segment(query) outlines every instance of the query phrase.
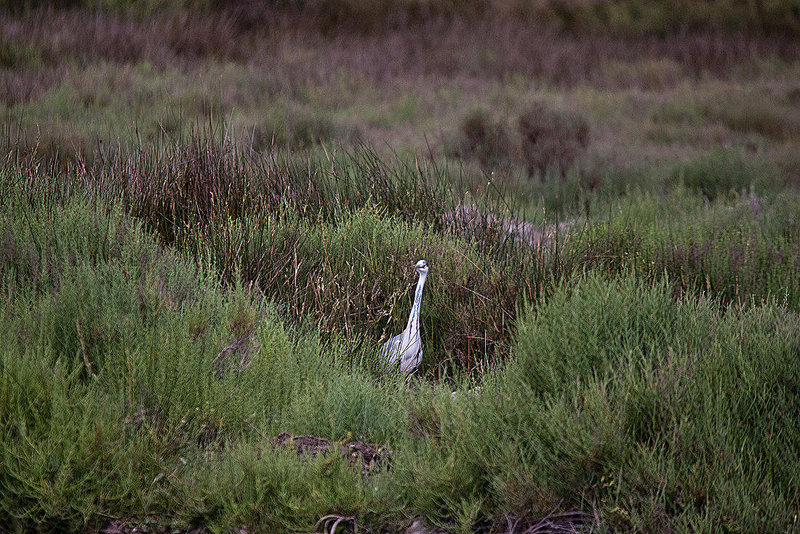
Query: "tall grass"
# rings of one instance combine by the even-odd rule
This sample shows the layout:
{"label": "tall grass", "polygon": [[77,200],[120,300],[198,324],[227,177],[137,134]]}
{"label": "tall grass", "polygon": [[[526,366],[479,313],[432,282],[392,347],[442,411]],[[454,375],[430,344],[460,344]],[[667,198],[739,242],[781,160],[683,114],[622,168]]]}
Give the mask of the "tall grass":
{"label": "tall grass", "polygon": [[[343,335],[352,341],[365,335],[376,341],[401,329],[410,308],[411,266],[421,257],[428,259],[439,273],[438,282],[430,285],[426,298],[432,311],[423,319],[426,328],[443,334],[431,340],[432,353],[442,355],[426,362],[432,370],[447,361],[473,366],[477,361],[505,354],[517,296],[539,292],[546,260],[520,245],[500,228],[460,228],[469,233],[456,237],[453,222],[446,216],[456,207],[458,188],[436,164],[395,160],[390,166],[367,149],[353,154],[300,157],[249,155],[230,145],[221,145],[198,138],[185,147],[178,145],[96,159],[94,165],[78,167],[54,180],[39,180],[25,173],[24,188],[29,194],[63,198],[79,192],[101,202],[119,201],[126,212],[159,236],[161,242],[214,265],[229,283],[238,275],[266,292],[293,321],[317,323],[330,335]],[[37,166],[34,158],[9,162],[10,168]]]}
{"label": "tall grass", "polygon": [[[705,159],[687,166],[664,192],[633,191],[615,198],[615,177],[598,190],[574,189],[570,179],[541,183],[539,211],[559,207],[559,220],[569,223],[541,248],[530,246],[486,217],[466,227],[452,217],[460,202],[462,186],[449,170],[432,162],[385,161],[369,150],[301,156],[249,154],[234,146],[196,136],[187,143],[108,154],[66,173],[25,155],[7,160],[8,191],[18,186],[31,198],[44,196],[56,202],[77,194],[105,203],[119,201],[124,211],[156,234],[161,242],[214,266],[227,284],[239,277],[263,291],[292,321],[314,323],[330,336],[377,343],[403,328],[414,278],[407,267],[423,256],[437,273],[427,291],[423,329],[429,332],[430,355],[422,368],[449,374],[456,367],[506,357],[520,299],[537,300],[563,278],[590,268],[614,274],[628,268],[653,281],[668,273],[678,291],[708,291],[727,301],[741,304],[778,298],[795,309],[799,305],[796,195],[784,191],[757,166],[722,152],[719,157],[727,166],[709,165]],[[476,209],[495,214],[507,197],[477,199]],[[696,185],[707,194],[705,203],[687,187]],[[12,242],[8,254],[30,254]],[[591,214],[576,219],[577,211]]]}
{"label": "tall grass", "polygon": [[[800,201],[797,194],[797,23],[791,2],[713,2],[675,7],[667,2],[328,1],[258,2],[73,0],[65,9],[0,1],[0,147],[0,530],[309,532],[339,519],[338,531],[540,532],[550,531],[762,532],[797,531],[800,379]],[[376,365],[377,347],[405,326],[420,257],[432,266],[422,305],[423,362],[410,379]]]}
{"label": "tall grass", "polygon": [[[116,154],[65,171],[54,164],[12,151],[0,170],[0,521],[14,528],[99,528],[114,520],[156,528],[251,528],[261,531],[310,530],[319,518],[332,512],[371,529],[402,530],[416,517],[448,531],[497,528],[508,523],[529,529],[552,520],[565,528],[605,528],[627,531],[791,530],[800,495],[797,482],[800,292],[796,280],[798,199],[793,192],[722,192],[710,200],[681,185],[650,191],[630,190],[619,199],[590,195],[591,213],[541,250],[490,226],[473,230],[448,223],[447,211],[462,201],[442,166],[378,160],[371,152],[283,158],[253,155],[195,139],[187,145]],[[426,356],[413,388],[400,375],[381,375],[373,364],[379,340],[401,329],[410,306],[413,262],[423,256],[433,266],[421,313]],[[276,446],[275,436],[283,432],[387,446],[387,462],[366,470],[339,454],[338,447],[312,457]]]}

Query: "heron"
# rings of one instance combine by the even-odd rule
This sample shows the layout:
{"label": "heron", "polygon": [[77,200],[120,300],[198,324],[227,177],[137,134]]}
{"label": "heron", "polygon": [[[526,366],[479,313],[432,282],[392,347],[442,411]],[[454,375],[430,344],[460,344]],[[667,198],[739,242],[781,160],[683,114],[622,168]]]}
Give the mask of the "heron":
{"label": "heron", "polygon": [[420,333],[419,318],[422,294],[428,271],[428,263],[424,260],[420,260],[415,264],[415,269],[419,276],[416,288],[414,300],[406,327],[400,334],[393,337],[384,344],[379,354],[379,360],[387,366],[394,366],[399,364],[399,368],[402,373],[409,374],[419,366],[423,353]]}

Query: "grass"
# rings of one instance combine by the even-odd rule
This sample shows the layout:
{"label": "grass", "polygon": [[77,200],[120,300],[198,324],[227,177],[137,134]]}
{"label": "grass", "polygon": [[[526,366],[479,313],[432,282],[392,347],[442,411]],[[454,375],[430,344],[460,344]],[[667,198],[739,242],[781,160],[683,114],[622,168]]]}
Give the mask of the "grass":
{"label": "grass", "polygon": [[[169,152],[160,161],[164,190],[137,188],[135,179],[109,180],[143,158],[108,160],[108,172],[62,174],[59,182],[43,178],[35,160],[10,160],[4,171],[2,423],[5,429],[2,514],[14,525],[100,526],[110,516],[181,528],[202,524],[217,530],[246,524],[260,530],[307,529],[331,511],[377,528],[395,528],[419,514],[442,529],[457,530],[500,522],[505,516],[531,526],[555,507],[569,524],[592,525],[599,516],[605,528],[711,530],[722,522],[733,528],[788,529],[797,495],[792,451],[798,448],[794,415],[800,291],[796,284],[796,195],[760,199],[760,211],[753,210],[751,197],[722,196],[710,202],[679,186],[667,202],[644,192],[617,202],[611,215],[592,220],[544,257],[500,237],[463,237],[418,209],[407,220],[378,193],[361,208],[354,202],[365,186],[338,189],[339,209],[326,214],[304,203],[244,204],[235,185],[246,176],[264,178],[265,166],[205,147],[209,163],[241,165],[238,171],[202,172],[206,191],[226,191],[207,205],[184,173],[173,173],[183,152]],[[425,255],[437,271],[425,299],[426,354],[418,390],[407,390],[401,377],[377,377],[373,347],[403,321],[411,279],[403,283],[402,266]],[[335,453],[307,459],[273,449],[269,438],[282,432],[386,444],[392,452],[391,469],[363,477]],[[363,155],[320,163],[345,175],[363,167]],[[392,176],[385,187],[401,185],[408,167],[367,159]],[[418,193],[442,180],[429,169],[416,175]],[[691,223],[663,211],[668,203],[692,213]],[[474,379],[484,383],[478,398],[466,393]],[[272,161],[272,171],[300,172]],[[197,156],[201,141],[186,148]],[[309,159],[303,175],[319,163]]]}
{"label": "grass", "polygon": [[[793,532],[798,529],[800,450],[800,201],[797,194],[797,50],[791,16],[771,2],[699,4],[678,17],[657,2],[491,4],[425,3],[359,5],[316,1],[264,7],[200,2],[75,3],[67,10],[5,10],[0,18],[0,115],[4,121],[0,177],[0,530],[278,531],[331,530],[404,532],[414,523],[436,532],[635,531],[662,532]],[[432,265],[422,304],[423,362],[412,379],[383,372],[375,360],[379,345],[403,328],[413,295],[413,264],[422,257]],[[379,451],[372,465],[353,451]]]}
{"label": "grass", "polygon": [[[517,412],[510,424],[530,428],[521,440],[533,461],[529,473],[553,473],[556,482],[550,490],[559,498],[559,482],[595,487],[595,498],[612,503],[624,495],[628,502],[646,503],[634,510],[621,508],[617,518],[622,526],[629,522],[644,530],[664,530],[671,527],[704,530],[723,524],[746,529],[786,529],[791,519],[786,515],[770,527],[742,517],[731,522],[725,511],[742,504],[753,512],[761,506],[775,507],[777,516],[763,510],[755,516],[780,518],[784,505],[791,509],[792,461],[782,455],[798,447],[793,438],[776,447],[774,414],[784,409],[758,403],[767,398],[791,402],[791,379],[797,372],[796,314],[790,313],[778,319],[775,304],[738,311],[698,296],[676,299],[668,282],[643,283],[627,276],[614,283],[592,275],[572,288],[559,291],[531,317],[520,321],[516,350],[517,358],[505,375],[517,388],[510,398],[543,408]],[[552,425],[560,424],[558,435],[568,434],[569,462],[540,454],[552,440]],[[733,486],[763,487],[768,495],[763,501],[733,502],[724,489]],[[773,381],[750,380],[760,365],[777,366],[767,373]],[[659,494],[636,497],[639,489],[655,482],[661,485]],[[750,442],[752,428],[761,428],[761,439]],[[777,495],[788,495],[790,500],[781,504]],[[779,481],[790,484],[781,488],[770,485]],[[741,448],[746,439],[747,453]]]}

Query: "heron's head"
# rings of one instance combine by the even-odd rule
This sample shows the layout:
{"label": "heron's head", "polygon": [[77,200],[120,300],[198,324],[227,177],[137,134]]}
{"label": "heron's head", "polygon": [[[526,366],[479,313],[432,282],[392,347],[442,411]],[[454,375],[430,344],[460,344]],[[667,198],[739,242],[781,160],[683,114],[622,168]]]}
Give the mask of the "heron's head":
{"label": "heron's head", "polygon": [[415,268],[416,270],[420,275],[427,274],[428,270],[428,265],[427,261],[423,260],[420,260],[416,263]]}

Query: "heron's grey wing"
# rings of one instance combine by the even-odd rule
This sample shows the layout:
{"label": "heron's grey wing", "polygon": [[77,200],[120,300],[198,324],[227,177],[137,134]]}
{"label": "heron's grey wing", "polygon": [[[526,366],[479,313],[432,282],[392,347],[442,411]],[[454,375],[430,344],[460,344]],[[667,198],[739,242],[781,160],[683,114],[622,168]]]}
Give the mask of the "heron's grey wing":
{"label": "heron's grey wing", "polygon": [[421,362],[422,358],[422,349],[421,344],[419,348],[414,355],[410,351],[404,354],[401,363],[401,371],[405,373],[410,374],[418,367]]}
{"label": "heron's grey wing", "polygon": [[379,354],[379,360],[386,364],[394,364],[398,359],[400,352],[400,347],[402,334],[398,334],[387,341],[383,346]]}

